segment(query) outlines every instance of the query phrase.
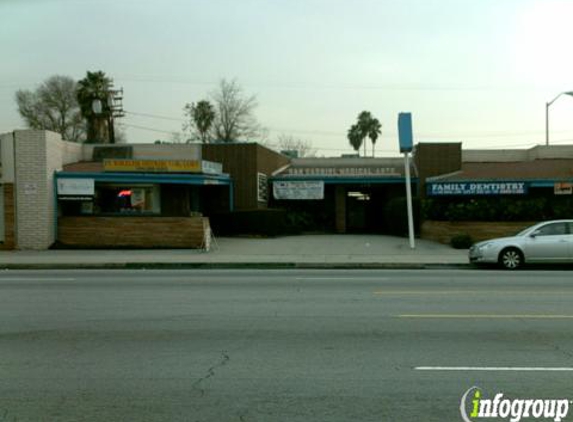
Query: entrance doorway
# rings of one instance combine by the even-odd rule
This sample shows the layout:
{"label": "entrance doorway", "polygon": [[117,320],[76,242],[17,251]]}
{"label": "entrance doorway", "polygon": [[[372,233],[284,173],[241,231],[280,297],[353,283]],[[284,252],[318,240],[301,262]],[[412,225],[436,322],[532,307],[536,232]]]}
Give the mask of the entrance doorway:
{"label": "entrance doorway", "polygon": [[371,193],[363,190],[349,190],[346,194],[346,209],[347,213],[346,220],[346,226],[348,231],[359,232],[367,231],[368,227],[368,220],[369,208],[371,208]]}

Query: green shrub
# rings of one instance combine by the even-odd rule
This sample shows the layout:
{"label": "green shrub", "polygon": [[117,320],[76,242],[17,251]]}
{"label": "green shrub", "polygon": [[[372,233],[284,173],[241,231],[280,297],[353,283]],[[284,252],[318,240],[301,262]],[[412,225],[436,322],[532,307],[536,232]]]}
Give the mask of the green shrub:
{"label": "green shrub", "polygon": [[275,209],[265,209],[261,210],[244,210],[214,215],[210,217],[210,223],[214,233],[217,235],[255,235],[271,237],[290,233],[285,210]]}
{"label": "green shrub", "polygon": [[439,221],[532,221],[559,218],[570,215],[573,203],[557,198],[549,198],[537,196],[535,197],[522,198],[506,197],[476,198],[453,197],[449,198],[432,198],[424,200],[423,205],[424,219]]}
{"label": "green shrub", "polygon": [[471,236],[467,234],[459,234],[454,236],[453,236],[450,241],[450,245],[455,249],[466,249],[470,248],[473,244],[474,242]]}
{"label": "green shrub", "polygon": [[[408,225],[407,200],[405,197],[400,197],[394,198],[387,202],[384,213],[386,226],[388,234],[400,236],[407,236],[409,231]],[[416,234],[419,234],[421,210],[420,200],[417,198],[413,198],[412,203],[413,207],[414,225],[414,230]]]}

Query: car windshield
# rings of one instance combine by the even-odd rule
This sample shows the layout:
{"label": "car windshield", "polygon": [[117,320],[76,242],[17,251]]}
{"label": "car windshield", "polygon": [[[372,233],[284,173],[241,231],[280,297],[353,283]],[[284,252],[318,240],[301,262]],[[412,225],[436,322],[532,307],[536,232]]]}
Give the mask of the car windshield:
{"label": "car windshield", "polygon": [[531,225],[530,227],[528,227],[518,232],[515,236],[518,237],[526,235],[526,233],[530,231],[532,227]]}

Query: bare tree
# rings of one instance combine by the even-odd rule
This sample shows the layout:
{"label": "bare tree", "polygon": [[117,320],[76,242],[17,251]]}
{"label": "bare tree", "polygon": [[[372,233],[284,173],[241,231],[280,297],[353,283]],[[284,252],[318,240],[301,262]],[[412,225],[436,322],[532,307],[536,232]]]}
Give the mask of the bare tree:
{"label": "bare tree", "polygon": [[80,142],[85,139],[86,128],[82,118],[79,105],[76,98],[76,82],[68,76],[54,75],[45,80],[36,90],[18,90],[15,95],[18,110],[28,127],[34,129],[55,131],[60,134],[65,141]]}
{"label": "bare tree", "polygon": [[307,140],[295,137],[291,135],[282,134],[277,137],[279,151],[296,151],[297,157],[314,157],[316,154],[316,149],[313,148],[311,142]]}
{"label": "bare tree", "polygon": [[169,143],[176,144],[178,144],[186,142],[184,139],[185,138],[184,133],[172,131],[170,135],[170,139]]}
{"label": "bare tree", "polygon": [[217,90],[210,95],[215,105],[215,118],[213,124],[215,139],[218,142],[234,142],[259,138],[263,131],[254,115],[254,111],[258,104],[255,96],[245,96],[243,90],[235,80],[229,81],[222,79]]}

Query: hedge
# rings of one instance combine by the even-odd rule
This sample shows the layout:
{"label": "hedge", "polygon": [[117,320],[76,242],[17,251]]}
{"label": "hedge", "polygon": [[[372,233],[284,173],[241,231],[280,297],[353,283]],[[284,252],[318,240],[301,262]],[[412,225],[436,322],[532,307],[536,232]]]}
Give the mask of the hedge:
{"label": "hedge", "polygon": [[216,235],[255,235],[272,237],[287,234],[292,234],[293,230],[288,223],[286,210],[277,209],[264,209],[262,210],[249,210],[218,214],[210,216],[210,224],[213,230]]}
{"label": "hedge", "polygon": [[446,221],[534,221],[552,219],[571,218],[573,211],[573,197],[532,197],[526,198],[498,197],[496,198],[454,198],[424,199],[422,206],[422,212],[425,220]]}
{"label": "hedge", "polygon": [[[399,198],[394,198],[388,201],[385,208],[385,220],[388,234],[400,236],[407,236],[409,231],[408,225],[407,200],[405,197],[397,197]],[[417,198],[412,198],[414,222],[414,230],[417,235],[420,231],[420,200]]]}

